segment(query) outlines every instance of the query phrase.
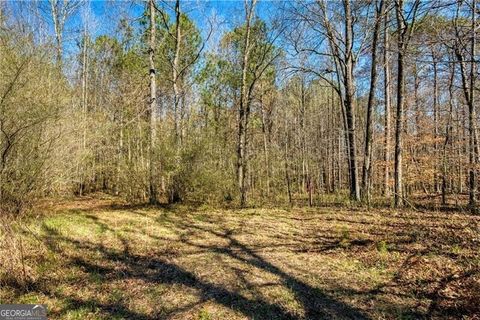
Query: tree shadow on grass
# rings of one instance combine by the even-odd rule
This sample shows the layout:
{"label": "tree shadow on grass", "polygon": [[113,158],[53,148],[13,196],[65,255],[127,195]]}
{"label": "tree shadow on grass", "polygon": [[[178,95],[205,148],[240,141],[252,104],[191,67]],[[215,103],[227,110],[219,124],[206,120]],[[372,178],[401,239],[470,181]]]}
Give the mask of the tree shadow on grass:
{"label": "tree shadow on grass", "polygon": [[[252,250],[246,245],[235,239],[231,231],[227,230],[218,231],[196,225],[189,225],[175,220],[175,225],[179,230],[205,232],[228,241],[227,246],[206,245],[194,243],[187,239],[180,239],[183,243],[201,250],[228,256],[240,262],[277,276],[280,280],[282,286],[292,291],[296,299],[302,306],[305,317],[293,313],[281,305],[267,300],[259,294],[252,297],[247,297],[234,290],[228,289],[221,285],[202,279],[189,270],[169,261],[162,255],[146,256],[133,253],[125,244],[126,239],[120,239],[124,245],[124,250],[117,250],[92,242],[85,240],[80,241],[61,234],[55,230],[45,229],[47,233],[44,238],[50,249],[62,254],[63,259],[68,259],[68,265],[77,267],[90,275],[100,276],[102,283],[107,283],[115,281],[140,280],[153,285],[180,285],[196,290],[199,301],[213,301],[253,319],[369,319],[363,312],[336,299],[298,279],[269,262]],[[81,309],[96,310],[110,318],[141,319],[158,319],[167,318],[182,312],[184,308],[173,310],[155,315],[142,314],[130,309],[122,302],[104,303],[91,299],[81,299],[77,297],[63,296],[44,288],[42,293],[66,300],[68,304],[59,312],[59,316]],[[84,253],[80,256],[69,256],[52,242],[62,242],[71,245],[76,250]],[[93,256],[95,252],[100,252],[102,256],[102,265],[96,263],[89,260],[89,253]],[[105,224],[99,220],[88,215],[95,224]],[[115,268],[104,265],[121,263],[121,268]],[[111,230],[108,225],[103,225],[104,229]],[[256,285],[246,283],[254,289]]]}
{"label": "tree shadow on grass", "polygon": [[[232,230],[227,230],[223,233],[211,229],[193,225],[190,225],[188,228],[194,228],[211,234],[229,241],[227,246],[221,247],[197,244],[184,240],[191,245],[214,252],[225,254],[232,258],[249,265],[278,276],[283,286],[292,290],[296,298],[301,303],[307,319],[330,319],[334,318],[347,319],[367,319],[368,317],[356,309],[323,293],[320,289],[311,286],[297,278],[285,272],[273,264],[267,261],[247,246],[234,238]],[[183,227],[187,228],[185,224]]]}

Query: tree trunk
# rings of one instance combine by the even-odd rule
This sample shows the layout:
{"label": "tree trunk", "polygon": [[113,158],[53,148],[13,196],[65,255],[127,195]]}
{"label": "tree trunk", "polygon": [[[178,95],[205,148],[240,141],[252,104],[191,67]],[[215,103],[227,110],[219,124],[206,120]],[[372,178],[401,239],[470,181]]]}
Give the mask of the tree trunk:
{"label": "tree trunk", "polygon": [[240,95],[239,115],[238,122],[238,133],[237,156],[237,173],[238,185],[240,193],[240,206],[243,207],[247,204],[247,199],[246,168],[247,163],[246,156],[247,131],[248,119],[248,109],[250,102],[250,90],[247,89],[247,74],[250,50],[250,36],[251,22],[255,8],[256,0],[252,0],[250,6],[246,1],[245,5],[246,15],[246,26],[244,40],[244,50],[242,62],[242,73]]}
{"label": "tree trunk", "polygon": [[477,126],[476,125],[478,119],[476,115],[475,104],[475,94],[476,60],[475,54],[476,50],[476,0],[472,0],[472,25],[471,30],[472,34],[471,38],[470,67],[470,87],[469,116],[469,133],[470,147],[469,152],[470,172],[469,176],[470,180],[470,203],[472,213],[477,213],[477,180],[477,167],[479,153],[478,146]]}
{"label": "tree trunk", "polygon": [[[477,187],[476,178],[477,174],[476,166],[478,162],[478,154],[479,156],[477,130],[476,125],[477,119],[474,101],[475,71],[475,57],[476,43],[475,36],[471,36],[471,40],[470,59],[471,60],[470,65],[469,83],[468,84],[466,71],[465,60],[459,44],[456,45],[455,50],[455,54],[459,63],[463,91],[468,107],[468,128],[469,146],[468,150],[469,158],[469,205],[472,212],[477,213]],[[472,10],[472,23],[471,32],[475,33],[476,17],[475,10]],[[476,0],[472,0],[472,8],[475,8],[476,4]]]}
{"label": "tree trunk", "polygon": [[84,30],[84,37],[82,57],[82,104],[83,122],[82,149],[83,153],[81,162],[80,167],[79,180],[79,188],[78,193],[81,197],[84,193],[85,189],[85,169],[84,162],[86,150],[87,142],[87,127],[88,95],[88,78],[87,80],[88,72],[88,39],[87,28],[85,25]]}
{"label": "tree trunk", "polygon": [[65,9],[61,10],[60,9],[58,0],[49,0],[51,9],[52,18],[54,29],[56,45],[56,58],[57,66],[61,67],[62,58],[63,54],[63,46],[62,48],[63,40],[63,29],[65,17],[62,11]]}
{"label": "tree trunk", "polygon": [[260,99],[261,118],[262,122],[263,149],[264,153],[265,175],[266,173],[265,179],[266,195],[269,196],[270,194],[270,174],[269,151],[269,144],[267,123],[267,119],[265,107],[263,99],[263,94]]}
{"label": "tree trunk", "polygon": [[291,184],[289,172],[288,146],[289,138],[287,127],[287,116],[286,111],[285,109],[284,122],[284,137],[285,141],[283,153],[284,157],[284,163],[285,175],[287,191],[288,200],[290,205],[292,205],[292,199]]}
{"label": "tree trunk", "polygon": [[149,120],[149,186],[149,201],[152,205],[158,203],[157,195],[155,167],[155,154],[154,150],[156,139],[156,123],[155,119],[156,99],[156,73],[154,60],[155,50],[155,40],[156,42],[155,33],[156,29],[154,0],[149,0],[150,26],[149,56],[149,63],[150,67],[149,71],[150,85]]}
{"label": "tree trunk", "polygon": [[454,98],[453,93],[453,89],[455,74],[455,67],[451,67],[451,73],[449,81],[449,85],[448,89],[449,93],[449,112],[446,125],[445,132],[446,132],[443,147],[443,155],[442,160],[443,164],[442,169],[442,189],[441,187],[442,195],[442,205],[447,205],[446,193],[447,195],[447,173],[448,175],[447,166],[447,146],[452,144],[451,137],[453,129],[452,126],[452,121],[454,110],[453,106],[454,106],[453,100]]}
{"label": "tree trunk", "polygon": [[345,89],[345,103],[348,138],[348,146],[350,169],[350,198],[358,202],[360,199],[360,194],[358,178],[358,173],[356,151],[356,136],[355,113],[355,92],[353,76],[353,71],[354,63],[352,50],[353,46],[352,40],[353,36],[353,30],[351,9],[350,4],[350,0],[344,0],[345,16],[345,77],[344,81]]}
{"label": "tree trunk", "polygon": [[180,2],[181,1],[177,0],[175,6],[175,17],[176,21],[175,30],[175,52],[173,61],[172,72],[173,91],[174,95],[173,97],[174,109],[174,114],[175,138],[177,143],[181,142],[180,126],[179,121],[179,104],[180,98],[178,81],[179,81],[178,73],[179,67],[180,50],[181,38],[181,34],[180,19],[181,15],[180,8]]}
{"label": "tree trunk", "polygon": [[403,145],[404,117],[403,113],[404,103],[404,58],[406,43],[405,44],[406,36],[406,29],[407,27],[403,17],[403,0],[399,0],[395,2],[396,10],[396,18],[398,26],[398,35],[397,39],[398,45],[397,68],[397,100],[396,121],[395,144],[394,192],[394,203],[395,207],[402,207],[404,202],[403,183],[402,161]]}
{"label": "tree trunk", "polygon": [[391,98],[390,70],[389,40],[389,35],[388,20],[385,16],[384,25],[384,60],[384,88],[385,110],[385,118],[384,139],[384,143],[385,147],[384,152],[384,161],[385,165],[384,170],[384,195],[389,198],[390,194],[390,134],[391,136],[390,129],[391,130],[390,126]]}
{"label": "tree trunk", "polygon": [[437,85],[438,79],[438,69],[436,57],[434,53],[432,54],[433,62],[433,104],[434,126],[434,182],[433,180],[434,186],[434,193],[437,194],[439,190],[438,177],[439,173],[438,172],[439,167],[438,162],[439,152],[438,137],[439,133],[438,122],[438,83]]}
{"label": "tree trunk", "polygon": [[384,2],[383,0],[379,0],[379,6],[376,11],[376,19],[373,34],[372,42],[371,65],[370,85],[367,108],[366,128],[365,137],[365,142],[364,159],[362,175],[362,196],[363,200],[369,203],[370,199],[371,171],[372,146],[373,142],[373,126],[372,122],[375,100],[375,94],[377,78],[377,45],[382,16],[383,16],[383,10]]}

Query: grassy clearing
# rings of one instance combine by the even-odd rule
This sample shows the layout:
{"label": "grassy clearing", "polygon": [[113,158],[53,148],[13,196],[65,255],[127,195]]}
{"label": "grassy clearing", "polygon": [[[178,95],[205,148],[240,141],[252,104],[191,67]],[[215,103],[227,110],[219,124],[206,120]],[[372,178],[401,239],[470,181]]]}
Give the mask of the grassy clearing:
{"label": "grassy clearing", "polygon": [[206,208],[150,208],[122,206],[111,199],[87,199],[50,205],[47,213],[30,219],[21,236],[25,253],[27,281],[23,286],[7,274],[1,274],[0,302],[5,303],[47,303],[51,319],[349,319],[475,318],[480,312],[479,302],[480,288],[479,218],[450,213],[375,210],[370,212],[335,208],[218,210]]}

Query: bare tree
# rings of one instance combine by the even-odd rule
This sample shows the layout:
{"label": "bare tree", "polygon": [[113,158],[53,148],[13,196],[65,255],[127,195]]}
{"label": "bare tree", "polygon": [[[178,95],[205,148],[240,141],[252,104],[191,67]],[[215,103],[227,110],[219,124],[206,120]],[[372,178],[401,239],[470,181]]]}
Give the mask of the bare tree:
{"label": "bare tree", "polygon": [[362,198],[368,202],[369,202],[370,198],[371,172],[372,168],[371,164],[373,137],[373,123],[372,125],[373,112],[375,101],[375,94],[377,79],[377,47],[381,23],[384,12],[384,0],[378,0],[376,3],[376,15],[372,38],[371,53],[370,88],[368,98],[366,123],[365,142],[364,159],[362,177]]}
{"label": "bare tree", "polygon": [[420,0],[416,0],[414,3],[410,4],[411,8],[409,14],[405,13],[404,0],[395,0],[395,9],[397,25],[397,92],[396,121],[395,144],[395,157],[394,180],[394,201],[395,207],[402,207],[404,203],[403,176],[403,144],[404,122],[404,110],[405,70],[405,58],[417,15],[417,11],[420,4]]}
{"label": "bare tree", "polygon": [[356,151],[356,142],[355,105],[355,92],[353,71],[354,67],[353,44],[353,18],[351,10],[350,0],[344,0],[343,2],[345,14],[345,49],[344,72],[345,100],[346,119],[347,123],[349,156],[350,166],[350,190],[352,199],[356,200],[360,200],[360,192],[359,188],[358,175]]}
{"label": "bare tree", "polygon": [[389,39],[389,34],[390,30],[388,26],[389,21],[388,16],[385,16],[384,23],[383,55],[383,59],[384,87],[384,118],[385,116],[384,123],[384,166],[384,195],[388,197],[390,194],[390,146],[391,127],[390,125],[391,99],[391,93],[390,56],[389,52],[390,48]]}
{"label": "bare tree", "polygon": [[[468,151],[469,171],[469,205],[472,212],[477,212],[477,184],[476,180],[477,172],[476,166],[478,162],[479,153],[477,126],[477,117],[475,107],[475,84],[476,62],[475,58],[476,44],[476,0],[472,0],[471,5],[471,27],[469,31],[470,47],[464,42],[465,35],[461,33],[461,28],[458,23],[459,13],[461,2],[458,2],[456,14],[454,22],[456,36],[454,46],[454,52],[459,64],[462,87],[465,99],[468,106],[468,127],[469,147]],[[468,54],[470,62],[470,70],[467,75],[466,57]]]}
{"label": "bare tree", "polygon": [[173,100],[174,106],[175,128],[175,135],[177,142],[181,140],[181,133],[179,133],[179,121],[178,119],[180,94],[179,91],[179,65],[181,42],[181,38],[182,34],[180,17],[181,17],[180,5],[180,1],[177,0],[175,4],[175,48],[172,69],[173,92],[174,93]]}
{"label": "bare tree", "polygon": [[249,61],[251,46],[251,25],[254,14],[256,4],[256,0],[253,0],[249,3],[245,0],[245,24],[244,45],[244,49],[241,67],[242,67],[242,72],[240,94],[240,99],[238,125],[237,165],[237,173],[238,185],[240,189],[240,205],[245,207],[246,203],[247,189],[245,180],[246,174],[246,152],[248,116],[248,108],[251,101],[251,95],[248,91],[247,80],[248,65]]}
{"label": "bare tree", "polygon": [[333,87],[339,96],[345,124],[345,139],[348,151],[348,155],[350,190],[350,197],[356,201],[360,200],[360,192],[358,176],[357,156],[356,118],[355,86],[354,71],[358,54],[363,46],[363,42],[359,41],[354,51],[354,18],[350,0],[342,0],[343,11],[342,15],[343,33],[338,32],[330,20],[326,1],[318,1],[318,6],[320,11],[318,15],[321,20],[321,25],[324,30],[323,34],[328,42],[329,52],[320,52],[314,47],[305,50],[319,55],[330,57],[334,65],[337,83],[325,77],[325,73],[330,73],[334,71],[327,70],[314,73],[319,76]]}
{"label": "bare tree", "polygon": [[155,154],[154,149],[157,135],[156,128],[155,114],[156,104],[156,72],[154,59],[155,55],[156,33],[155,8],[154,0],[149,0],[150,28],[149,51],[149,62],[150,70],[149,68],[150,88],[149,115],[150,120],[149,129],[149,194],[149,202],[155,205],[158,201],[157,196],[155,167],[154,154]]}
{"label": "bare tree", "polygon": [[63,40],[65,25],[68,18],[75,13],[76,10],[82,5],[83,1],[63,0],[49,0],[51,17],[53,22],[56,44],[56,57],[57,63],[60,67],[63,55]]}
{"label": "bare tree", "polygon": [[[82,84],[82,104],[83,122],[82,145],[82,150],[84,154],[86,152],[87,142],[87,131],[88,121],[87,117],[88,107],[88,49],[89,41],[88,18],[85,13],[82,47],[82,68],[81,72]],[[83,195],[85,187],[85,179],[84,168],[81,169],[79,168],[81,172],[79,172],[79,185],[78,192],[80,196]],[[81,166],[85,165],[82,162],[80,165]]]}

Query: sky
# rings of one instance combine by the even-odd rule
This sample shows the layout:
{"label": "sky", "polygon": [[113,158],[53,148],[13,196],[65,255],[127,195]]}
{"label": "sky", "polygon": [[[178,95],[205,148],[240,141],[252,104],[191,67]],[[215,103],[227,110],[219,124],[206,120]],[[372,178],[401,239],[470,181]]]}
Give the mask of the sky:
{"label": "sky", "polygon": [[[217,0],[213,1],[203,0],[193,0],[185,1],[181,1],[181,10],[185,13],[194,21],[200,30],[204,30],[207,26],[206,19],[214,15],[218,17],[218,21],[230,28],[234,25],[240,24],[244,19],[244,0]],[[89,1],[91,10],[98,21],[104,21],[104,18],[120,10],[125,10],[133,17],[140,17],[145,7],[145,1],[122,1],[100,0]],[[268,1],[264,0],[257,3],[256,12],[258,17],[267,22],[275,11],[277,1]],[[161,7],[169,6],[174,7],[174,1],[156,1]],[[108,25],[104,25],[98,27],[97,33],[102,33],[102,29],[106,30],[112,27]]]}
{"label": "sky", "polygon": [[[87,0],[85,5],[74,15],[67,20],[65,30],[68,35],[64,36],[66,51],[74,50],[73,46],[68,41],[78,36],[78,32],[83,29],[84,20],[88,15],[90,34],[95,37],[105,34],[113,35],[121,17],[126,17],[134,26],[137,18],[141,17],[147,2],[143,0]],[[208,20],[215,16],[215,31],[229,30],[243,22],[245,18],[244,14],[244,0],[181,0],[181,10],[190,17],[204,35],[208,32],[209,28]],[[40,12],[46,25],[48,36],[54,36],[53,24],[51,20],[50,7],[48,0],[39,0],[42,10],[38,11],[30,0],[0,0],[14,11],[16,17],[22,17],[23,21],[27,21],[34,15]],[[263,20],[268,21],[275,11],[278,1],[266,0],[259,0],[256,7],[256,15]],[[162,7],[174,7],[175,1],[156,0],[158,5]]]}
{"label": "sky", "polygon": [[[121,17],[126,18],[132,26],[138,26],[138,20],[142,15],[148,3],[144,0],[87,0],[85,4],[71,17],[66,22],[64,38],[64,55],[73,57],[78,51],[78,34],[83,30],[84,22],[88,20],[88,27],[90,35],[95,38],[102,35],[114,36]],[[244,0],[181,0],[181,10],[193,20],[205,40],[210,29],[209,21],[213,21],[213,35],[206,47],[207,50],[218,43],[222,33],[227,31],[243,23],[245,18],[244,7]],[[256,5],[256,15],[263,20],[268,21],[275,12],[278,1],[260,0]],[[53,37],[54,31],[50,13],[48,0],[41,0],[40,6],[44,8],[42,12],[46,25],[48,36]],[[18,13],[27,11],[28,1],[8,0],[7,4]],[[174,8],[175,1],[156,0],[158,6]],[[170,15],[174,14],[170,11]]]}
{"label": "sky", "polygon": [[[117,36],[119,21],[125,17],[134,28],[139,28],[139,20],[142,16],[147,4],[147,0],[83,0],[85,1],[76,12],[66,22],[63,35],[63,55],[65,60],[69,60],[71,64],[75,64],[77,55],[80,49],[79,43],[86,21],[90,36],[94,38],[104,35]],[[213,24],[213,33],[205,47],[205,51],[215,50],[224,33],[245,22],[244,0],[181,0],[181,11],[187,15],[195,24],[200,31],[202,38],[206,39],[210,30],[210,20]],[[32,30],[39,43],[53,43],[55,33],[51,13],[49,0],[40,0],[36,2],[29,0],[0,0],[0,5],[8,9],[4,11],[14,24],[20,24]],[[256,16],[267,22],[273,17],[281,0],[258,0],[256,7]],[[156,0],[157,5],[163,8],[170,7],[169,15],[172,16],[175,1]]]}

